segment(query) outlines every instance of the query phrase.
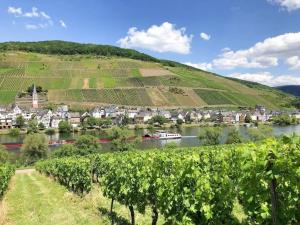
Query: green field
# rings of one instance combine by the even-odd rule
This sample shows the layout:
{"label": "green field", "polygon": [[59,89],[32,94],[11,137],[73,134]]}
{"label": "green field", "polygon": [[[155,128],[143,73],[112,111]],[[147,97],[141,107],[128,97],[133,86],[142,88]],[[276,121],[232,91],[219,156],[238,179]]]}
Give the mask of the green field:
{"label": "green field", "polygon": [[[293,98],[276,90],[264,86],[240,82],[203,71],[184,66],[176,63],[170,65],[163,62],[157,63],[154,58],[147,61],[143,61],[136,59],[112,56],[78,55],[50,55],[31,52],[11,51],[3,51],[0,55],[0,104],[13,103],[18,92],[25,91],[27,87],[34,83],[49,91],[48,100],[53,103],[64,102],[88,102],[108,104],[116,104],[138,106],[155,106],[186,107],[195,106],[199,107],[228,105],[237,106],[253,106],[261,104],[271,108],[281,108]],[[190,95],[181,95],[168,92],[169,87],[176,87],[184,89]],[[152,88],[150,92],[146,90]],[[56,93],[61,94],[56,97]],[[159,99],[159,95],[164,97]],[[139,90],[136,88],[144,88]]]}

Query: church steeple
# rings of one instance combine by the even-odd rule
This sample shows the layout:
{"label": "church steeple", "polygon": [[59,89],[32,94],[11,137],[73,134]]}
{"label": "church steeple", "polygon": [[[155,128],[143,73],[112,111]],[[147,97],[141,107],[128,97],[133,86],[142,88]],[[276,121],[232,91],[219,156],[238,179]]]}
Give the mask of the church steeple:
{"label": "church steeple", "polygon": [[38,107],[38,94],[37,93],[35,83],[33,87],[32,98],[32,108],[37,109]]}

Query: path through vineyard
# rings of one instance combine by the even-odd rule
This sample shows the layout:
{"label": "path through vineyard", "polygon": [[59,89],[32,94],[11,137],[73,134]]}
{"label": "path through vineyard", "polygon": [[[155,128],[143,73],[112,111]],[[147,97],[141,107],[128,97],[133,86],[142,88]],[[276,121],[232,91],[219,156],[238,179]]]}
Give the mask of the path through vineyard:
{"label": "path through vineyard", "polygon": [[[99,189],[95,185],[91,193],[82,198],[68,191],[64,187],[44,176],[39,174],[33,169],[27,169],[25,170],[17,170],[16,175],[12,178],[9,189],[0,205],[0,225],[88,225],[95,225],[100,224],[102,225],[111,224],[109,213],[110,205],[110,200],[104,197]],[[124,206],[116,202],[114,207],[115,217],[115,225],[128,225],[130,220],[129,210]],[[145,215],[136,213],[136,220],[137,224],[151,224],[151,213],[148,209]],[[164,224],[161,216],[157,224]]]}
{"label": "path through vineyard", "polygon": [[87,225],[92,224],[108,224],[108,221],[102,221],[96,207],[92,207],[90,202],[88,202],[66,191],[66,189],[42,176],[33,170],[21,170],[23,171],[18,171],[12,180],[10,189],[6,195],[3,202],[6,218],[4,224],[7,225],[51,225],[55,224],[60,225],[68,225],[83,224]]}

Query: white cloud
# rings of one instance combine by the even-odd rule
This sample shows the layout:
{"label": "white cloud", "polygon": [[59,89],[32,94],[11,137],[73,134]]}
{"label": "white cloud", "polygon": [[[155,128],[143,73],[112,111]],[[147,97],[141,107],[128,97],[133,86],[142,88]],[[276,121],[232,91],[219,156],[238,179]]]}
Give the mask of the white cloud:
{"label": "white cloud", "polygon": [[227,49],[220,54],[218,58],[214,59],[212,63],[214,67],[221,69],[232,69],[240,67],[241,68],[265,68],[275,66],[277,66],[280,58],[284,60],[289,57],[299,54],[300,50],[300,32],[296,33],[288,33],[281,35],[265,39],[264,41],[256,43],[256,44],[248,49],[241,50],[235,51]]}
{"label": "white cloud", "polygon": [[189,66],[194,67],[198,69],[205,70],[203,71],[208,71],[212,70],[212,64],[208,63],[198,63],[184,62],[186,63],[182,63]]}
{"label": "white cloud", "polygon": [[286,60],[286,62],[290,67],[292,69],[300,69],[300,58],[297,56],[293,56],[289,58]]}
{"label": "white cloud", "polygon": [[59,22],[61,26],[61,27],[66,28],[67,28],[67,27],[66,23],[62,20],[59,20]]}
{"label": "white cloud", "polygon": [[8,13],[10,14],[14,14],[16,16],[21,16],[31,18],[40,18],[48,20],[51,20],[51,18],[48,14],[43,11],[39,11],[37,7],[32,7],[31,12],[24,12],[23,14],[22,8],[10,7],[8,7]]}
{"label": "white cloud", "polygon": [[49,20],[52,18],[44,12],[42,11],[41,10],[40,15],[41,17],[46,19]]}
{"label": "white cloud", "polygon": [[300,0],[266,0],[271,3],[280,5],[283,9],[290,11],[296,10],[300,9]]}
{"label": "white cloud", "polygon": [[25,27],[27,30],[31,30],[44,29],[50,27],[48,26],[52,26],[51,24],[47,22],[47,23],[30,24],[26,24]]}
{"label": "white cloud", "polygon": [[22,15],[22,9],[20,8],[12,7],[8,7],[7,13],[8,12],[10,14],[14,14],[12,15],[18,16]]}
{"label": "white cloud", "polygon": [[182,54],[186,54],[190,53],[191,43],[193,36],[185,34],[185,28],[176,29],[175,25],[168,22],[165,22],[159,26],[153,25],[146,30],[139,30],[135,27],[130,28],[128,32],[126,37],[122,38],[118,41],[121,47],[126,48],[142,48],[161,53],[166,52],[170,52]]}
{"label": "white cloud", "polygon": [[42,28],[38,25],[34,24],[26,24],[25,27],[26,29],[31,30],[36,30]]}
{"label": "white cloud", "polygon": [[200,35],[200,36],[202,39],[207,41],[211,39],[211,36],[209,34],[202,32]]}
{"label": "white cloud", "polygon": [[[13,14],[19,19],[23,17],[25,17],[31,19],[35,19],[35,22],[32,22],[25,24],[25,28],[29,30],[45,29],[46,28],[54,25],[54,23],[50,16],[45,12],[43,11],[39,11],[37,7],[32,7],[31,11],[29,12],[24,12],[23,14],[22,8],[9,7],[8,9],[8,13],[11,14]],[[36,22],[38,20],[41,22]]]}
{"label": "white cloud", "polygon": [[228,52],[232,50],[228,47],[226,47],[221,50],[223,52]]}
{"label": "white cloud", "polygon": [[263,72],[259,73],[235,73],[228,76],[231,77],[249,81],[255,82],[275,87],[276,86],[289,85],[293,84],[296,85],[300,85],[300,78],[298,77],[293,76],[289,75],[285,75],[275,76],[268,72]]}
{"label": "white cloud", "polygon": [[25,17],[31,17],[29,18],[36,17],[40,17],[40,13],[39,13],[37,8],[36,7],[32,7],[32,11],[31,12],[27,12],[22,15]]}

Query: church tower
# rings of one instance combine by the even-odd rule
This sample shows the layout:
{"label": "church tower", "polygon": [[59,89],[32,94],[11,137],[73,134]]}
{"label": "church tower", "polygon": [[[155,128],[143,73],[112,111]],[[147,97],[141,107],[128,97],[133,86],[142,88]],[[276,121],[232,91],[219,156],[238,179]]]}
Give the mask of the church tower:
{"label": "church tower", "polygon": [[32,95],[32,107],[33,109],[37,109],[38,107],[38,94],[37,93],[35,83],[34,85]]}

